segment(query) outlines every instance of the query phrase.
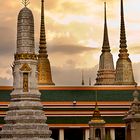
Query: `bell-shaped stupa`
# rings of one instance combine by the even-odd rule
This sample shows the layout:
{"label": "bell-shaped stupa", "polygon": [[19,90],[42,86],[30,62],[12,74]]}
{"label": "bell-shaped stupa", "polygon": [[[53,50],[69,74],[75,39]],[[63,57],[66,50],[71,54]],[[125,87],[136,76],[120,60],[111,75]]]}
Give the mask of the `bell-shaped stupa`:
{"label": "bell-shaped stupa", "polygon": [[40,98],[41,93],[38,90],[38,81],[37,60],[37,55],[35,54],[34,39],[34,20],[33,15],[30,9],[28,7],[27,9],[28,0],[24,0],[23,2],[25,6],[20,12],[18,16],[17,35],[17,48],[13,65],[13,73],[14,85],[13,83],[14,88],[11,94],[11,101],[9,107],[9,111],[7,111],[7,116],[6,114],[5,120],[6,124],[2,127],[1,135],[1,139],[4,140],[51,140],[50,135],[51,137],[51,132],[49,129],[48,125],[46,123],[46,119],[47,119],[43,111],[43,107],[41,103]]}

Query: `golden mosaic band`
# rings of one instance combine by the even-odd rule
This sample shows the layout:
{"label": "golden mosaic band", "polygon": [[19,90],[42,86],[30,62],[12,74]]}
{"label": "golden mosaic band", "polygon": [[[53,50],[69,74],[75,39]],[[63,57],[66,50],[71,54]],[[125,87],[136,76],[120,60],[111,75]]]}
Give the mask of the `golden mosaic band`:
{"label": "golden mosaic band", "polygon": [[37,60],[37,55],[35,54],[29,54],[25,53],[27,54],[15,54],[15,60],[29,59],[33,60]]}

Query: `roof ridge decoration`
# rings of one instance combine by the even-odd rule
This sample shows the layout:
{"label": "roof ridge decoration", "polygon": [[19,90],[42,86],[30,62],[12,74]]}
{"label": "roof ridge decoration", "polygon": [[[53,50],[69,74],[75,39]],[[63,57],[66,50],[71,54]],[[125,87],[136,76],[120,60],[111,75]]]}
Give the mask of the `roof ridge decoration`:
{"label": "roof ridge decoration", "polygon": [[91,86],[91,77],[89,77],[89,86]]}
{"label": "roof ridge decoration", "polygon": [[84,71],[82,69],[82,85],[85,85],[84,78]]}

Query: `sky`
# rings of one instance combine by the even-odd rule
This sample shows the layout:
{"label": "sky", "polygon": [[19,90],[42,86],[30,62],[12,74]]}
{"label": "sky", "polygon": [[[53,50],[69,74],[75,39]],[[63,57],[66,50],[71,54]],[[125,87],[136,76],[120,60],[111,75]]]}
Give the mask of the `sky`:
{"label": "sky", "polygon": [[[95,83],[98,67],[99,60],[103,39],[104,13],[104,0],[45,0],[45,16],[46,30],[47,48],[52,71],[53,80],[56,85],[81,85],[81,71],[84,70],[84,76],[85,84],[88,85],[90,76],[93,85]],[[17,16],[22,7],[21,0],[0,0],[0,67],[0,85],[12,85],[12,75],[11,66],[14,60],[14,54],[16,50],[16,42],[17,20]],[[125,20],[127,41],[129,56],[133,64],[133,68],[135,80],[140,85],[140,77],[139,73],[140,61],[140,17],[140,7],[139,9],[140,1],[138,0],[133,1],[131,0],[124,0]],[[116,62],[118,58],[119,48],[120,21],[120,0],[106,0],[107,4],[107,18],[109,37],[110,45],[114,60],[114,66],[116,66]],[[38,52],[39,42],[40,18],[40,0],[30,0],[30,3],[28,7],[32,10],[34,16],[35,28],[35,37],[36,53]]]}

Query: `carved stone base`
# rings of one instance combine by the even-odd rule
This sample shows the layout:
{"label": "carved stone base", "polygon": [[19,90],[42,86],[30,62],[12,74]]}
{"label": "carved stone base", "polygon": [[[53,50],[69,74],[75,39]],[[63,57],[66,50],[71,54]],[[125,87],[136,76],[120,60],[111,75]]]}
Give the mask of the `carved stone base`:
{"label": "carved stone base", "polygon": [[46,119],[47,119],[42,109],[43,107],[40,101],[40,94],[36,89],[36,92],[32,93],[26,93],[22,92],[22,94],[17,94],[16,90],[11,93],[13,103],[12,101],[9,106],[9,110],[5,118],[6,123],[3,127],[1,132],[1,136],[2,140],[53,140],[49,137],[51,136],[51,131],[50,131],[48,126],[46,123]]}

